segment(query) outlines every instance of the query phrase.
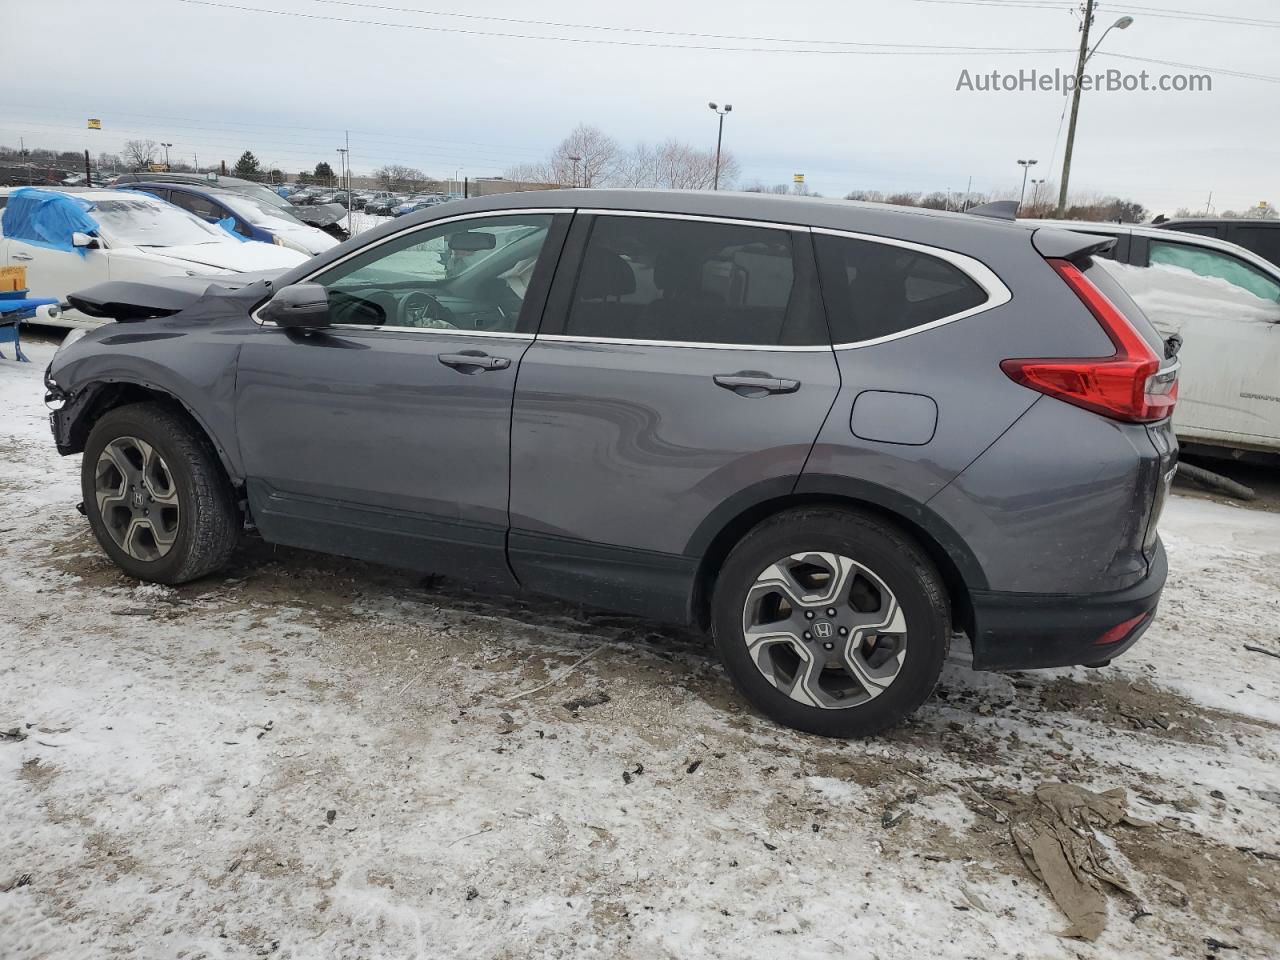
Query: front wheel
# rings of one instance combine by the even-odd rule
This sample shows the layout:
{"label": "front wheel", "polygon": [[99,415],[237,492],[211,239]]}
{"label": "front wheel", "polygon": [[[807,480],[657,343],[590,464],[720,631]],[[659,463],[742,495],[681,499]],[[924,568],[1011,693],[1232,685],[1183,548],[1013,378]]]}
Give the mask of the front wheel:
{"label": "front wheel", "polygon": [[874,735],[898,723],[927,700],[936,683],[950,643],[950,618],[944,587],[932,563],[917,545],[894,527],[866,514],[835,508],[801,508],[777,514],[758,525],[731,551],[718,576],[712,599],[712,625],[716,646],[729,675],[746,698],[769,717],[785,725],[824,736],[854,737]]}
{"label": "front wheel", "polygon": [[82,460],[82,489],[85,511],[97,540],[113,561],[131,577],[166,584],[185,583],[224,566],[238,541],[239,519],[232,489],[208,440],[183,416],[161,402],[130,404],[110,411],[95,424],[87,440]]}

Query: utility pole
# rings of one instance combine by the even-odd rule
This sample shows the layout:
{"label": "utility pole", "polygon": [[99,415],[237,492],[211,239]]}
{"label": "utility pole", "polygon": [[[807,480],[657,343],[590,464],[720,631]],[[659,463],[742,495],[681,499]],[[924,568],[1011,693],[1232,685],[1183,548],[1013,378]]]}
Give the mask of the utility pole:
{"label": "utility pole", "polygon": [[1093,18],[1094,0],[1085,0],[1084,14],[1081,29],[1081,39],[1078,56],[1068,133],[1065,149],[1057,212],[1059,218],[1065,214],[1071,165],[1081,92],[1081,86],[1086,61],[1089,51],[1088,43],[1089,33]]}
{"label": "utility pole", "polygon": [[349,157],[349,130],[344,131],[345,148],[344,151],[344,160],[347,166],[346,186],[347,190],[348,235],[352,234],[352,218],[351,169]]}
{"label": "utility pole", "polygon": [[1085,0],[1081,30],[1081,41],[1076,69],[1070,121],[1064,156],[1063,169],[1057,213],[1060,217],[1064,215],[1066,206],[1070,172],[1083,78],[1085,66],[1109,33],[1114,29],[1125,30],[1135,22],[1132,16],[1122,16],[1109,26],[1092,50],[1088,46],[1089,33],[1093,20],[1095,0]]}
{"label": "utility pole", "polygon": [[961,212],[966,212],[970,205],[972,182],[972,175],[969,175],[965,193],[965,198],[961,206]]}
{"label": "utility pole", "polygon": [[1212,201],[1213,191],[1211,190],[1208,197],[1205,210],[1205,217],[1209,216],[1212,206]]}

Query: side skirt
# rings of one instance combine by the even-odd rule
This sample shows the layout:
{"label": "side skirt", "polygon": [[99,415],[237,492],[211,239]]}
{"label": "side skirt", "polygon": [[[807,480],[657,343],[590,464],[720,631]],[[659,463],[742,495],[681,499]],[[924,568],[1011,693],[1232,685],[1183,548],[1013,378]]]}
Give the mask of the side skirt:
{"label": "side skirt", "polygon": [[692,622],[693,589],[699,558],[639,550],[513,530],[508,537],[508,553],[511,565],[523,586],[530,590],[587,605],[671,623],[688,624]]}
{"label": "side skirt", "polygon": [[516,588],[505,558],[505,527],[480,524],[283,493],[261,480],[250,479],[246,484],[250,513],[265,541],[394,566],[437,573]]}

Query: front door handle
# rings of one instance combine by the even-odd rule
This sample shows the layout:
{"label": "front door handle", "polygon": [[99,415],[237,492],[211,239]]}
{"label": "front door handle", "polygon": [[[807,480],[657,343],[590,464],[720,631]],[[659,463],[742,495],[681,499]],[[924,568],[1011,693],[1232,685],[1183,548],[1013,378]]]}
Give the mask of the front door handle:
{"label": "front door handle", "polygon": [[437,357],[441,363],[469,374],[487,371],[499,370],[508,368],[511,363],[510,358],[490,356],[480,351],[466,351],[455,354],[442,354]]}
{"label": "front door handle", "polygon": [[758,396],[766,394],[794,393],[802,386],[798,380],[773,377],[767,373],[755,371],[741,371],[734,374],[717,374],[712,378],[718,386],[732,390],[742,396]]}
{"label": "front door handle", "polygon": [[23,253],[13,253],[11,258],[15,260],[26,261],[30,261],[34,259],[31,255]]}

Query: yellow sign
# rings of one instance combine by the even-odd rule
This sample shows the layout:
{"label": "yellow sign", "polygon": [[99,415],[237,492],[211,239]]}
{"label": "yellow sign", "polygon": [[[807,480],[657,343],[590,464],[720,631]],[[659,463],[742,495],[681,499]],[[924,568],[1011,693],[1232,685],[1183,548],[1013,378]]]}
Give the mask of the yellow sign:
{"label": "yellow sign", "polygon": [[802,173],[797,173],[793,175],[793,182],[797,184],[803,184],[805,181],[805,175]]}
{"label": "yellow sign", "polygon": [[87,122],[88,129],[92,129],[101,130],[102,128],[100,119],[94,118],[89,118]]}

